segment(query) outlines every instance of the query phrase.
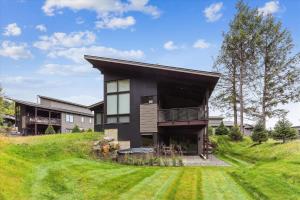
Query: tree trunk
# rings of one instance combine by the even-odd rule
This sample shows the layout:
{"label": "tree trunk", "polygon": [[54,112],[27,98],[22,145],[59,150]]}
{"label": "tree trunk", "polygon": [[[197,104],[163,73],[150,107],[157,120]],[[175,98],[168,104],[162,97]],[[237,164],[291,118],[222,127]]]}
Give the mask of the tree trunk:
{"label": "tree trunk", "polygon": [[243,119],[244,109],[243,88],[243,77],[244,79],[243,75],[244,67],[242,64],[240,67],[240,73],[239,80],[240,78],[239,92],[240,108],[240,129],[243,134],[244,134],[244,126]]}
{"label": "tree trunk", "polygon": [[263,88],[262,105],[262,116],[261,116],[263,127],[266,128],[266,104],[267,88],[268,80],[267,73],[269,69],[268,68],[268,52],[266,48],[265,52],[264,67],[264,72],[262,73],[264,73],[263,77],[264,75],[263,82]]}
{"label": "tree trunk", "polygon": [[237,98],[236,83],[236,68],[234,65],[233,74],[233,78],[232,76],[233,80],[233,104],[234,120],[234,126],[237,126]]}

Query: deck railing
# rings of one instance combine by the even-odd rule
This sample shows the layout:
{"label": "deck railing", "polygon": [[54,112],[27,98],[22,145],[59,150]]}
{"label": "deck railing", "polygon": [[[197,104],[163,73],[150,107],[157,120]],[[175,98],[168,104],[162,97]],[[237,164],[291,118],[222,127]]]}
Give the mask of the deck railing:
{"label": "deck railing", "polygon": [[207,119],[207,112],[206,112],[204,107],[188,107],[184,108],[179,108],[163,109],[159,109],[158,112],[158,122],[163,122],[182,121],[188,121],[203,120]]}
{"label": "deck railing", "polygon": [[57,118],[50,118],[50,119],[47,117],[26,117],[27,119],[27,123],[31,124],[32,123],[46,124],[59,125],[61,124],[61,120]]}

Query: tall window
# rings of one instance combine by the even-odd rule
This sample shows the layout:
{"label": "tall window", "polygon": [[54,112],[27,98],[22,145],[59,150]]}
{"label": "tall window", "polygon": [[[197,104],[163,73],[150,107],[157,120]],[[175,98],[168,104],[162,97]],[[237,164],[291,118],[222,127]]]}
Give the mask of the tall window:
{"label": "tall window", "polygon": [[125,79],[127,80],[110,81],[106,83],[106,87],[107,107],[107,116],[106,123],[127,123],[131,120],[129,120],[130,108],[130,83],[129,79]]}
{"label": "tall window", "polygon": [[73,123],[73,115],[69,114],[66,114],[66,122]]}
{"label": "tall window", "polygon": [[96,125],[101,125],[102,123],[102,114],[101,113],[97,113],[96,116]]}
{"label": "tall window", "polygon": [[84,117],[81,117],[81,122],[84,123]]}

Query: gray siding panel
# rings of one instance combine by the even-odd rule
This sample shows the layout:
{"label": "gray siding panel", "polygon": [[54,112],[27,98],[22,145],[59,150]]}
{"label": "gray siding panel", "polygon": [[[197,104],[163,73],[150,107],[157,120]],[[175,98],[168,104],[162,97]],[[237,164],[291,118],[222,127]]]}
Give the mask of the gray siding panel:
{"label": "gray siding panel", "polygon": [[[66,121],[66,113],[62,113],[62,123],[61,125],[62,133],[67,132],[71,129],[76,125],[78,125],[80,129],[82,129],[86,130],[90,128],[93,130],[94,128],[94,120],[92,117],[92,123],[89,123],[89,117],[78,115],[73,114],[73,123],[67,122]],[[81,122],[81,117],[84,117],[84,122]]]}
{"label": "gray siding panel", "polygon": [[157,108],[158,110],[157,104],[146,104],[144,105],[140,105],[140,132],[143,133],[151,133],[159,131],[157,129]]}

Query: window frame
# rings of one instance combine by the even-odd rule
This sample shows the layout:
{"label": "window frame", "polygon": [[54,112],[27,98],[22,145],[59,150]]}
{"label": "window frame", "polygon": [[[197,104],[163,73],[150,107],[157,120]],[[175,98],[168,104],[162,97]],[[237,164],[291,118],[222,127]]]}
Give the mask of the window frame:
{"label": "window frame", "polygon": [[[130,106],[131,100],[131,80],[129,79],[116,79],[118,80],[113,80],[105,81],[104,88],[105,86],[105,96],[106,100],[105,113],[105,117],[103,116],[104,117],[103,124],[126,124],[130,123],[131,119],[131,104]],[[122,94],[128,94],[129,96],[129,113],[127,113],[119,114],[119,95]],[[107,114],[107,96],[110,95],[116,95],[117,99],[116,105],[118,107],[116,108],[117,112],[116,114]],[[125,91],[119,91],[119,81],[125,81],[123,80],[128,80],[129,86],[129,90]],[[112,82],[116,82],[117,84],[117,91],[115,92],[107,92],[107,84]],[[129,117],[129,121],[127,122],[120,122],[118,118],[123,116],[127,116]],[[115,117],[117,118],[116,123],[107,123],[107,118],[109,118],[110,117]]]}

